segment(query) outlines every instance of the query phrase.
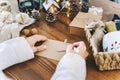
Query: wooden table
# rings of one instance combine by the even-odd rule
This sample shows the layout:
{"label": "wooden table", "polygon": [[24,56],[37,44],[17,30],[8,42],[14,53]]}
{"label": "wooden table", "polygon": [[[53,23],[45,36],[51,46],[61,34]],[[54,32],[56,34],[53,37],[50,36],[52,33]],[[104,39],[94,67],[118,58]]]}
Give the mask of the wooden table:
{"label": "wooden table", "polygon": [[[19,64],[13,66],[5,70],[5,73],[9,76],[16,80],[50,80],[50,79],[54,72],[57,64],[58,63],[57,61],[45,58],[36,56],[35,58],[26,62]],[[92,53],[91,48],[89,48],[87,40],[85,36],[81,36],[70,35],[68,30],[69,26],[68,25],[77,13],[75,13],[75,12],[71,14],[70,18],[66,18],[66,16],[64,13],[64,12],[57,15],[57,20],[53,23],[47,23],[45,20],[45,16],[44,14],[40,14],[42,15],[42,19],[29,27],[30,28],[34,27],[38,28],[39,32],[44,35],[51,39],[53,39],[63,41],[67,38],[68,40],[68,42],[72,43],[77,41],[81,41],[81,40],[85,41],[86,45],[87,45],[88,49],[89,52]],[[102,72],[98,71],[97,66],[96,68],[95,62],[92,55],[90,54],[88,58],[87,59],[87,73],[86,80],[120,80],[120,72],[119,70],[107,71]],[[104,8],[103,21],[108,21],[112,19],[113,14],[118,13],[120,13],[120,5],[114,3],[108,0],[91,0],[91,3],[89,4],[94,5],[100,7]],[[80,34],[82,35],[82,33]]]}

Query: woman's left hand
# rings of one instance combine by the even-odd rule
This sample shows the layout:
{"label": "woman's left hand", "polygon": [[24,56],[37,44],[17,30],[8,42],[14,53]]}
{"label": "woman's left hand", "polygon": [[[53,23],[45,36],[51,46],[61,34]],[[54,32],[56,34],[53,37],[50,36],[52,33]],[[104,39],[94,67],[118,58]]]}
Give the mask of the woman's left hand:
{"label": "woman's left hand", "polygon": [[30,45],[34,53],[35,52],[42,51],[46,49],[46,45],[40,44],[42,45],[36,46],[35,47],[36,42],[42,41],[43,42],[47,41],[49,39],[45,36],[41,35],[35,35],[31,36],[25,39],[27,40],[27,41]]}

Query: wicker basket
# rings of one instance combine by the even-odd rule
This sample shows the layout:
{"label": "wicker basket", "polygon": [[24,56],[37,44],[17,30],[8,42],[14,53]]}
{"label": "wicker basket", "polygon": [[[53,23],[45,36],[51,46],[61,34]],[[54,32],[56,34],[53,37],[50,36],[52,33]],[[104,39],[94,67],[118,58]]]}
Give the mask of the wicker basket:
{"label": "wicker basket", "polygon": [[[107,52],[103,52],[103,50],[99,48],[102,48],[102,46],[100,46],[96,45],[94,41],[91,40],[91,38],[92,34],[91,34],[90,30],[86,30],[85,33],[86,31],[86,36],[88,41],[89,41],[91,48],[92,46],[93,54],[94,58],[97,66],[100,71],[109,70],[120,69],[120,52],[116,53]],[[102,43],[102,38],[100,42]],[[99,50],[97,48],[98,46]]]}

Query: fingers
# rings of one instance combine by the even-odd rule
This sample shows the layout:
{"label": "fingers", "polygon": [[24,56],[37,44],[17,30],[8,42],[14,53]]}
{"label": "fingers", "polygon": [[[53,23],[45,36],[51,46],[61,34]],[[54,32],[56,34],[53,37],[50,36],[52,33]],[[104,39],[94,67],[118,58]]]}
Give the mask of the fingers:
{"label": "fingers", "polygon": [[66,53],[72,53],[73,52],[72,49],[72,45],[68,45],[66,51]]}
{"label": "fingers", "polygon": [[33,49],[33,52],[39,52],[47,49],[46,45],[43,45],[35,47],[31,48]]}
{"label": "fingers", "polygon": [[80,51],[82,52],[86,51],[86,47],[84,42],[82,41],[78,42],[76,42],[71,45],[68,46],[66,52],[67,53],[71,52],[72,54],[73,51],[77,53]]}
{"label": "fingers", "polygon": [[47,46],[46,45],[42,45],[37,47],[37,51],[42,51],[47,49]]}
{"label": "fingers", "polygon": [[[46,49],[46,46],[41,43],[40,44],[36,42],[41,42],[42,41],[43,42],[48,40],[48,38],[42,35],[34,35],[32,36],[31,36],[27,38],[26,39],[29,44],[31,47],[34,53],[35,52],[42,51]],[[36,45],[37,45],[37,46],[36,47]]]}
{"label": "fingers", "polygon": [[49,39],[45,36],[41,35],[35,35],[33,36],[36,41],[47,41]]}
{"label": "fingers", "polygon": [[88,56],[88,52],[86,50],[86,46],[84,42],[82,41],[78,42],[73,43],[72,48],[74,51],[76,53],[83,57],[84,59]]}
{"label": "fingers", "polygon": [[73,48],[76,48],[83,51],[86,51],[86,46],[84,42],[82,41],[74,43],[73,44]]}
{"label": "fingers", "polygon": [[30,45],[34,47],[35,43],[39,41],[47,41],[48,39],[48,38],[42,35],[35,35],[31,36],[25,39],[29,42]]}
{"label": "fingers", "polygon": [[34,53],[37,52],[37,47],[32,47],[32,49]]}
{"label": "fingers", "polygon": [[84,57],[85,58],[90,54],[86,51]]}
{"label": "fingers", "polygon": [[77,46],[84,45],[85,47],[85,43],[82,41],[78,42],[73,43],[73,46]]}

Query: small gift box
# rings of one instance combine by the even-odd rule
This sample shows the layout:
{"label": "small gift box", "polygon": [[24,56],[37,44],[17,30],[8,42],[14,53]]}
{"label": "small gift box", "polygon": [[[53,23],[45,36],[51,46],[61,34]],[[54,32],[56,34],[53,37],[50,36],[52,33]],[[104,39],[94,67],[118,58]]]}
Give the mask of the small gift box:
{"label": "small gift box", "polygon": [[88,12],[96,15],[101,15],[101,17],[103,13],[103,9],[101,7],[97,7],[93,6],[91,8],[90,7]]}
{"label": "small gift box", "polygon": [[[69,33],[75,35],[77,35],[83,37],[85,36],[84,32],[85,33],[84,31],[85,25],[89,23],[94,21],[98,21],[102,19],[102,16],[98,15],[96,15],[89,13],[80,12],[74,17],[73,21],[70,21],[72,22],[68,25],[70,26],[69,29]],[[81,33],[82,33],[82,34],[81,35]]]}

